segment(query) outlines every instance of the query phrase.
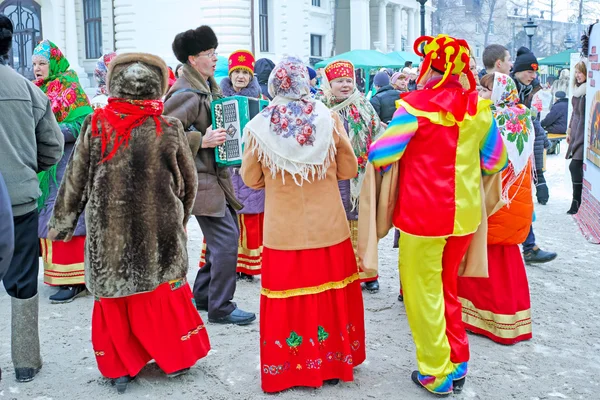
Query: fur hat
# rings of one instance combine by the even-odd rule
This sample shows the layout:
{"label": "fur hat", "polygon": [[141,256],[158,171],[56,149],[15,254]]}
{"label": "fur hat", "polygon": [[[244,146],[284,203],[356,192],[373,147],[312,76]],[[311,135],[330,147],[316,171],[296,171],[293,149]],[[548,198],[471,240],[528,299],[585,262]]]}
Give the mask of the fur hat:
{"label": "fur hat", "polygon": [[185,64],[188,60],[188,57],[210,49],[216,49],[218,46],[218,40],[212,28],[206,25],[204,25],[195,29],[191,29],[181,33],[177,34],[173,42],[172,47],[174,54],[178,61]]}
{"label": "fur hat", "polygon": [[539,68],[539,64],[537,59],[533,53],[526,47],[522,47],[518,49],[516,58],[514,62],[513,69],[514,73],[525,71],[535,71],[537,72]]}
{"label": "fur hat", "polygon": [[109,96],[121,98],[139,100],[160,99],[166,92],[168,88],[169,78],[169,71],[167,65],[160,57],[145,53],[125,53],[114,58],[110,64],[106,80]]}
{"label": "fur hat", "polygon": [[12,41],[14,28],[12,22],[9,18],[4,15],[0,14],[0,56],[3,56],[7,54],[12,46]]}

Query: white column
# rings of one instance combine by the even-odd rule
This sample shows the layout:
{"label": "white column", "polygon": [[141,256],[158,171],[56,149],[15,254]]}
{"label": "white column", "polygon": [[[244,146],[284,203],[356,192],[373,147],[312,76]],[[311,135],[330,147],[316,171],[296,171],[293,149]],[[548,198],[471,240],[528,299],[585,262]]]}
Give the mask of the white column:
{"label": "white column", "polygon": [[398,5],[394,5],[394,33],[395,51],[402,51],[402,15],[403,7]]}
{"label": "white column", "polygon": [[72,69],[79,74],[80,82],[84,88],[90,85],[89,79],[83,68],[79,65],[79,56],[78,37],[75,6],[75,0],[64,0],[65,22],[65,47],[64,51]]}
{"label": "white column", "polygon": [[380,0],[379,2],[378,29],[378,33],[380,45],[380,49],[379,50],[385,53],[387,50],[387,13],[386,15],[387,0]]}
{"label": "white column", "polygon": [[370,13],[369,0],[350,0],[350,14],[351,50],[360,49],[370,49]]}
{"label": "white column", "polygon": [[421,32],[420,15],[420,9],[415,9],[414,12],[414,31],[414,40],[421,36]]}
{"label": "white column", "polygon": [[415,11],[413,8],[409,8],[408,10],[407,8],[407,20],[408,24],[407,31],[407,43],[406,47],[408,47],[404,50],[411,52],[413,51],[413,46],[416,38],[415,33],[415,22],[414,24],[415,18],[414,20]]}

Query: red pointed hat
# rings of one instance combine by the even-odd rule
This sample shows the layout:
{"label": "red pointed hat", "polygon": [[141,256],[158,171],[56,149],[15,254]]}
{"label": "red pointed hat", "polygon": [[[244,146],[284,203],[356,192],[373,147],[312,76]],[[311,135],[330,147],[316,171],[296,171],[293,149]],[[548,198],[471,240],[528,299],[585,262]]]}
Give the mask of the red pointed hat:
{"label": "red pointed hat", "polygon": [[255,57],[250,51],[244,50],[237,50],[232,53],[229,58],[228,63],[228,73],[230,76],[232,72],[239,69],[248,71],[252,74],[254,74],[255,61]]}
{"label": "red pointed hat", "polygon": [[[427,36],[422,36],[417,39],[414,44],[414,50],[416,54],[424,58],[422,69],[418,81],[420,81],[427,73],[430,68],[443,75],[442,79],[434,87],[434,89],[440,86],[447,81],[450,75],[456,75],[465,74],[468,78],[470,85],[469,91],[475,90],[476,86],[475,77],[469,68],[470,62],[470,52],[468,43],[464,40],[451,37],[447,35],[441,34],[435,37]],[[423,51],[421,51],[421,44],[423,44]]]}
{"label": "red pointed hat", "polygon": [[342,60],[332,62],[325,67],[325,74],[328,81],[330,82],[338,78],[348,78],[355,79],[354,70],[354,66],[350,61]]}

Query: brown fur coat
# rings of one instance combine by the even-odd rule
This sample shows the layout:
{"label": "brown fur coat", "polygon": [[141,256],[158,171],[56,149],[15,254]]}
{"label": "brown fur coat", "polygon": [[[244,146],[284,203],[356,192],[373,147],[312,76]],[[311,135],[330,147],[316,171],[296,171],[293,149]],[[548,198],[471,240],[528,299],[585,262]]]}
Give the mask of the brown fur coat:
{"label": "brown fur coat", "polygon": [[[78,217],[85,208],[88,231],[85,262],[86,286],[97,297],[121,297],[153,290],[162,283],[185,277],[188,269],[187,240],[185,225],[190,216],[197,189],[197,178],[194,160],[180,121],[174,118],[164,117],[168,124],[162,123],[163,134],[157,138],[155,121],[150,118],[132,132],[128,147],[122,146],[111,160],[101,163],[101,139],[92,136],[91,117],[85,121],[60,189],[49,227],[59,232],[58,238],[70,239]],[[108,86],[111,97],[135,99],[160,99],[166,90],[167,66],[159,57],[143,54],[125,54],[117,57],[111,64],[108,76]]]}

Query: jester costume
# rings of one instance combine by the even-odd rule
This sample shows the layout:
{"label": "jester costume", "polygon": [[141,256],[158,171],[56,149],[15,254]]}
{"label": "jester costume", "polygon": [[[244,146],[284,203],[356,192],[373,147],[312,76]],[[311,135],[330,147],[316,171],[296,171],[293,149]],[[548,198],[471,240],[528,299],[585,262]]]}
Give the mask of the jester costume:
{"label": "jester costume", "polygon": [[467,330],[483,335],[498,343],[511,344],[532,338],[530,296],[526,270],[519,246],[527,237],[532,220],[533,211],[532,188],[532,159],[535,135],[529,109],[520,103],[515,83],[509,76],[495,72],[491,99],[494,103],[491,107],[508,153],[509,166],[503,173],[502,186],[504,199],[510,203],[488,218],[487,247],[489,278],[459,277],[458,284],[458,295],[462,305],[463,319]]}
{"label": "jester costume", "polygon": [[[369,149],[372,143],[382,132],[382,128],[380,118],[368,100],[355,88],[348,98],[338,98],[332,93],[331,82],[337,79],[355,79],[355,70],[351,61],[339,60],[328,64],[325,69],[325,79],[323,85],[323,94],[317,97],[329,108],[340,116],[352,144],[353,149],[358,162],[358,175],[352,179],[339,182],[339,187],[350,227],[353,246],[356,253],[358,234],[358,200],[365,175]],[[377,283],[378,276],[376,271],[360,271],[361,282],[370,283]]]}
{"label": "jester costume", "polygon": [[44,266],[44,282],[49,285],[62,287],[58,293],[50,298],[54,302],[64,302],[71,301],[76,296],[85,292],[84,287],[84,245],[86,233],[84,217],[80,218],[72,240],[67,243],[60,241],[52,241],[47,239],[47,224],[53,210],[57,192],[84,120],[92,111],[88,98],[80,84],[77,74],[69,68],[69,63],[58,47],[52,42],[45,40],[34,49],[33,60],[48,63],[49,69],[49,76],[45,79],[40,79],[34,82],[49,98],[53,112],[65,138],[64,154],[59,164],[49,170],[38,174],[42,194],[39,200],[39,224],[38,233],[41,244],[41,250]]}
{"label": "jester costume", "polygon": [[[400,230],[400,255],[399,266],[407,315],[417,350],[418,370],[413,372],[412,380],[436,395],[461,391],[466,376],[469,357],[468,339],[462,321],[462,307],[457,295],[458,268],[482,219],[481,175],[499,173],[507,164],[507,154],[490,109],[490,102],[478,100],[473,74],[469,71],[469,51],[467,42],[444,35],[419,38],[414,45],[415,52],[425,58],[419,81],[425,89],[401,95],[398,108],[385,133],[370,148],[369,160],[377,168],[387,169],[393,163],[399,163],[398,197],[393,216],[394,226]],[[461,72],[469,76],[470,88],[466,91],[459,82]]]}

